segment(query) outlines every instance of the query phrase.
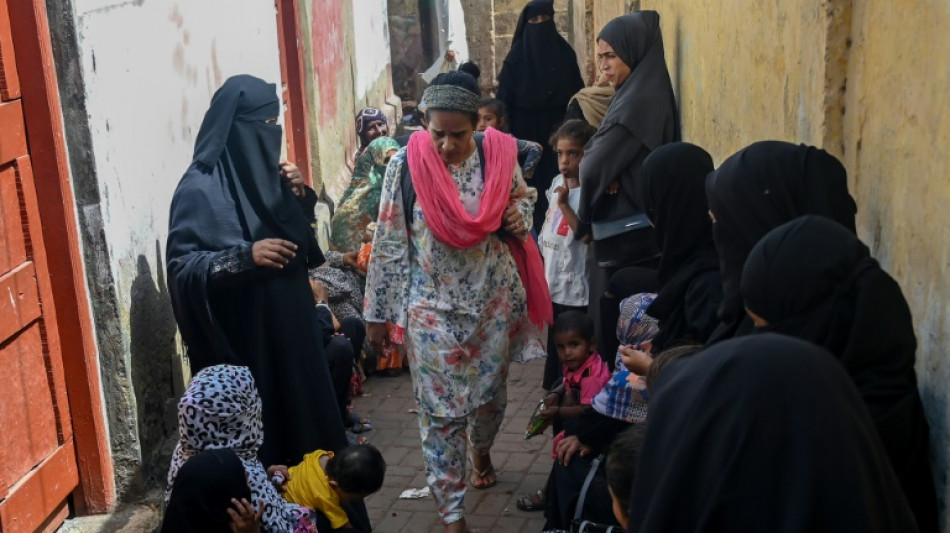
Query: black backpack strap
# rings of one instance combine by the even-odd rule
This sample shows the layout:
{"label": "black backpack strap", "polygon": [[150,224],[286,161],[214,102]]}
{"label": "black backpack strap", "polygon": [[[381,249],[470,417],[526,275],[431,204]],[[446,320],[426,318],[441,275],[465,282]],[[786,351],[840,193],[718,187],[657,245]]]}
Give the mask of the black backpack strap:
{"label": "black backpack strap", "polygon": [[[408,151],[404,156],[401,168],[400,182],[404,214],[406,219],[407,229],[411,227],[414,221],[414,206],[416,202],[416,193],[412,181],[409,169],[408,156]],[[485,160],[483,144],[484,134],[476,131],[473,136],[475,141],[479,159],[484,177],[485,165]]]}

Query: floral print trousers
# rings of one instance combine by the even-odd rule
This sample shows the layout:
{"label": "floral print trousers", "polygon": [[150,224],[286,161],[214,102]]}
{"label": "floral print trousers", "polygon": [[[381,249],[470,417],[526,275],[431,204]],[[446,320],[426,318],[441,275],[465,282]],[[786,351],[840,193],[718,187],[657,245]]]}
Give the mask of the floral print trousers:
{"label": "floral print trousers", "polygon": [[467,445],[471,445],[473,453],[484,454],[489,452],[500,427],[507,403],[507,389],[503,386],[491,401],[478,407],[466,417],[454,418],[432,416],[420,411],[419,419],[423,456],[426,467],[427,483],[437,503],[440,516],[444,525],[464,519],[464,506]]}

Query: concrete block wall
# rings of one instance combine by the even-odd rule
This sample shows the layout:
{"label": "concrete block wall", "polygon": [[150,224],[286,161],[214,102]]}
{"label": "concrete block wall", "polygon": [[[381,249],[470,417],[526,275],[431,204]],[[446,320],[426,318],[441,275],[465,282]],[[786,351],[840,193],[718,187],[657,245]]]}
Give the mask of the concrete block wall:
{"label": "concrete block wall", "polygon": [[[950,4],[925,0],[865,0],[780,1],[646,0],[639,2],[596,0],[592,11],[594,35],[606,21],[630,8],[656,9],[661,15],[667,61],[681,110],[684,138],[708,149],[718,163],[754,140],[775,139],[818,145],[841,157],[849,173],[850,188],[858,203],[858,234],[901,285],[913,311],[919,345],[917,367],[921,393],[931,427],[932,457],[943,513],[943,531],[950,531],[947,519],[947,475],[950,464],[950,356],[950,211],[950,157],[943,148],[950,140],[950,101],[947,97],[950,66],[946,59],[950,48]],[[881,320],[887,320],[887,311],[882,309]],[[586,45],[575,40],[575,49]]]}

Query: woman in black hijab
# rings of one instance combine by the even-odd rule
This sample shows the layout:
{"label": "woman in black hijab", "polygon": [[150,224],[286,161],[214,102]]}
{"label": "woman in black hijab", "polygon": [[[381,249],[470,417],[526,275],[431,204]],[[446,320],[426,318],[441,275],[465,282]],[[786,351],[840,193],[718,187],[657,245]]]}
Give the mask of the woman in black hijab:
{"label": "woman in black hijab", "polygon": [[[547,190],[558,171],[556,155],[547,146],[547,141],[558,125],[563,122],[567,105],[574,94],[584,87],[574,50],[558,32],[553,18],[555,13],[553,0],[533,0],[525,6],[519,18],[510,50],[499,73],[497,97],[506,105],[511,133],[516,138],[536,142],[546,147],[529,185],[541,191]],[[547,199],[540,195],[535,205],[533,227],[539,232],[548,206]]]}
{"label": "woman in black hijab", "polygon": [[741,292],[746,306],[761,329],[794,336],[826,348],[839,360],[854,382],[867,407],[922,532],[936,532],[938,528],[936,500],[929,459],[929,429],[920,400],[914,366],[917,345],[910,311],[899,286],[870,255],[868,248],[847,229],[823,216],[805,216],[771,230],[750,252],[742,275]]}
{"label": "woman in black hijab", "polygon": [[750,332],[753,324],[745,314],[739,286],[743,266],[750,250],[769,230],[805,214],[815,214],[831,218],[855,234],[856,205],[848,190],[846,171],[838,159],[821,149],[779,141],[762,141],[750,145],[730,157],[706,179],[706,190],[710,214],[713,218],[713,230],[723,284],[723,302],[719,310],[719,325],[708,342],[714,342]]}
{"label": "woman in black hijab", "polygon": [[811,533],[836,532],[911,533],[919,530],[867,411],[849,377],[825,350],[803,341],[774,334],[764,334],[722,342],[690,358],[678,361],[662,373],[651,401],[647,433],[639,461],[629,509],[629,531],[635,533],[717,531],[736,533]]}
{"label": "woman in black hijab", "polygon": [[[253,513],[245,504],[256,509],[261,506],[259,502],[253,502],[243,463],[231,449],[218,449],[203,452],[186,461],[178,471],[162,524],[161,533],[224,533],[260,531],[259,521],[262,508]],[[228,514],[229,509],[235,514],[234,519]]]}
{"label": "woman in black hijab", "polygon": [[166,256],[172,305],[194,373],[207,366],[223,363],[249,366],[263,401],[264,442],[259,455],[264,464],[297,464],[305,454],[317,449],[340,450],[347,442],[327,367],[307,270],[324,262],[304,210],[313,208],[313,190],[297,198],[278,171],[282,128],[274,123],[281,110],[275,86],[249,75],[229,78],[215,94],[197,137],[193,162],[182,178],[172,200]]}
{"label": "woman in black hijab", "polygon": [[[680,140],[675,100],[665,60],[658,13],[654,11],[641,11],[612,19],[601,31],[597,39],[598,66],[616,91],[601,125],[586,147],[580,166],[581,197],[578,215],[581,225],[576,238],[585,238],[591,223],[622,219],[643,211],[643,202],[636,194],[634,182],[647,155],[664,144]],[[602,355],[610,359],[615,346],[604,341],[612,337],[619,301],[631,294],[650,291],[651,277],[638,272],[633,276],[642,281],[641,286],[627,285],[625,294],[612,291],[613,298],[602,305],[601,300],[611,276],[622,268],[639,263],[652,268],[656,263],[643,264],[655,259],[651,249],[649,257],[634,257],[610,268],[600,267],[592,255],[590,266],[590,306],[593,310]],[[593,245],[595,251],[599,244],[596,240]]]}
{"label": "woman in black hijab", "polygon": [[703,149],[690,143],[678,142],[665,145],[652,152],[644,162],[637,180],[639,192],[648,215],[654,225],[658,244],[662,253],[657,274],[660,290],[647,312],[659,321],[660,332],[652,340],[652,352],[658,353],[678,342],[686,342],[704,344],[718,323],[716,313],[722,299],[722,283],[719,274],[719,262],[712,236],[712,224],[708,214],[705,187],[706,175],[713,170],[713,158]]}

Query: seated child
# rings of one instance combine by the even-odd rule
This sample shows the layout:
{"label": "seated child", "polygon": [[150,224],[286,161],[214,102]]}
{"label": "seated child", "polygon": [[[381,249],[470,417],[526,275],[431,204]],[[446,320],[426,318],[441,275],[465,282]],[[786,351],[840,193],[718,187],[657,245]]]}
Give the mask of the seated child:
{"label": "seated child", "polygon": [[[597,352],[593,321],[586,315],[577,311],[568,311],[558,316],[551,328],[552,334],[559,359],[562,365],[563,385],[548,395],[544,402],[547,408],[540,413],[541,417],[551,421],[568,419],[578,416],[584,408],[590,406],[593,399],[603,387],[610,377],[609,369]],[[552,456],[556,457],[557,444],[565,437],[561,430],[554,439]]]}
{"label": "seated child", "polygon": [[337,454],[319,449],[306,455],[301,463],[288,469],[289,476],[283,483],[283,496],[289,502],[318,511],[318,527],[320,523],[319,514],[323,514],[332,530],[353,529],[344,507],[346,503],[358,501],[378,491],[383,484],[386,468],[386,464],[380,452],[373,446],[366,444],[348,446]]}
{"label": "seated child", "polygon": [[[579,167],[584,151],[584,146],[595,131],[582,120],[574,120],[563,123],[552,136],[549,142],[557,155],[560,174],[555,177],[546,193],[548,206],[538,238],[538,244],[544,260],[545,274],[554,308],[554,317],[568,310],[586,312],[589,298],[587,260],[588,244],[574,238],[579,222],[576,214],[580,201]],[[553,340],[549,329],[548,340],[548,355],[541,387],[549,391],[561,378]]]}
{"label": "seated child", "polygon": [[609,491],[613,504],[613,511],[614,515],[624,530],[628,529],[628,506],[630,501],[632,485],[635,478],[639,456],[646,434],[646,424],[634,424],[633,426],[623,431],[616,437],[609,450],[606,460],[605,467]]}

